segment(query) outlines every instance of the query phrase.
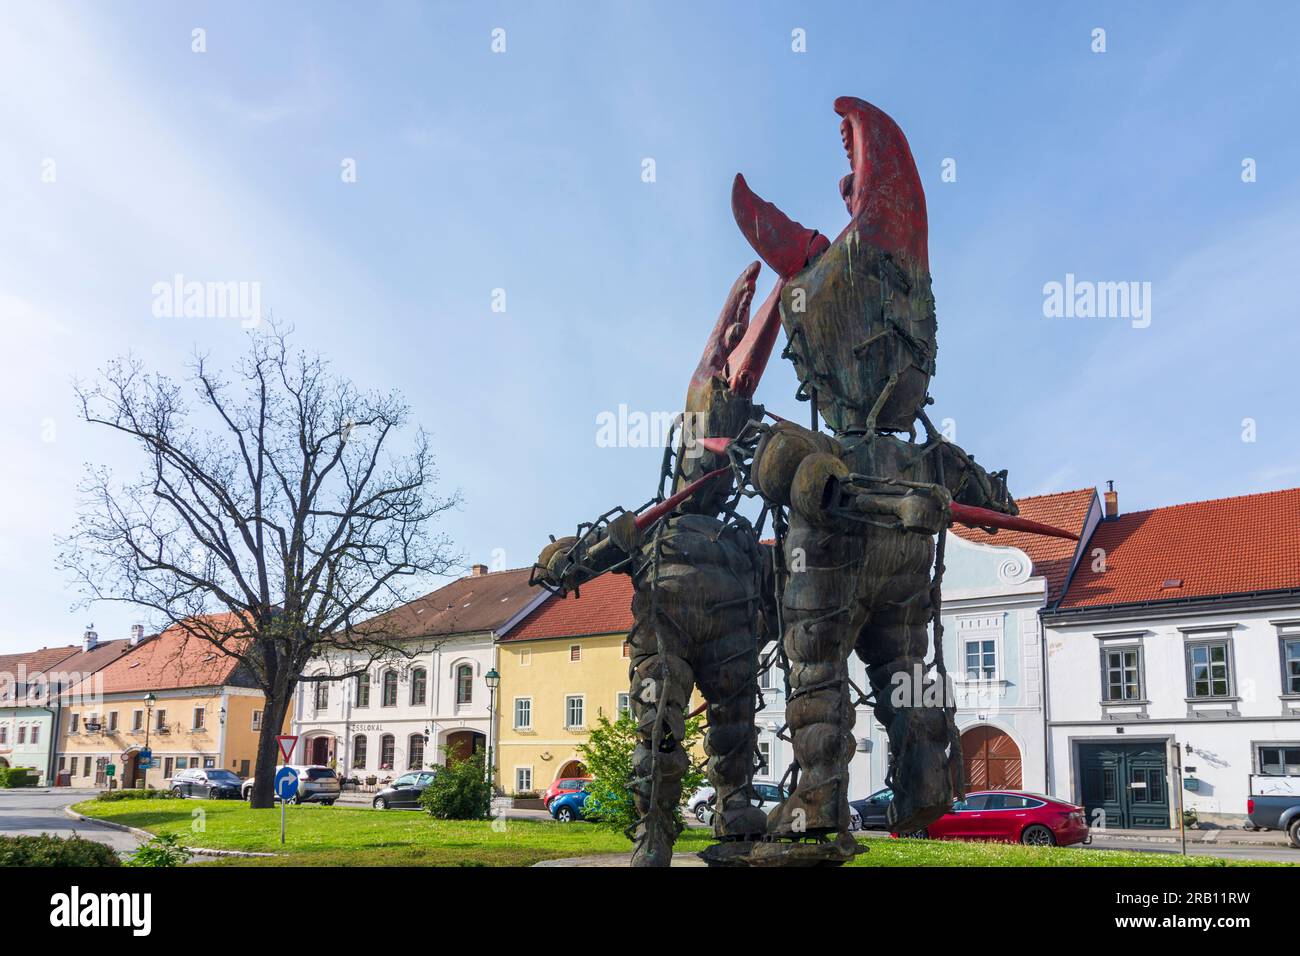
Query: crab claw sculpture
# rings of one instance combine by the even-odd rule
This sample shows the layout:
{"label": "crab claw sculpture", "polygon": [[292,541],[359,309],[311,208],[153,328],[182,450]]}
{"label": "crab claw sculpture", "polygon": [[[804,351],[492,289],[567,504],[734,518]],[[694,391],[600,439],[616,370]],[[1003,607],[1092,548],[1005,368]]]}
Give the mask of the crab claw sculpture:
{"label": "crab claw sculpture", "polygon": [[[789,530],[780,544],[788,571],[781,593],[790,698],[787,711],[796,771],[794,791],[769,817],[769,842],[753,850],[746,862],[762,864],[807,855],[809,837],[820,843],[825,860],[845,859],[853,851],[848,833],[848,764],[855,747],[847,659],[854,651],[865,662],[876,716],[890,740],[891,827],[900,832],[916,831],[946,812],[965,775],[941,653],[927,665],[930,626],[941,636],[939,612],[943,533],[953,520],[1058,534],[1060,530],[1020,523],[1002,472],[990,474],[961,449],[935,432],[924,412],[936,354],[936,321],[929,266],[927,204],[911,151],[899,126],[878,107],[850,96],[834,103],[851,171],[838,184],[850,218],[834,240],[794,221],[753,192],[740,174],[733,183],[732,206],[737,225],[756,252],[782,279],[779,312],[804,397],[829,428],[829,434],[782,421],[766,431],[754,452],[750,475],[769,505],[790,509]],[[917,442],[918,422],[927,437]]]}

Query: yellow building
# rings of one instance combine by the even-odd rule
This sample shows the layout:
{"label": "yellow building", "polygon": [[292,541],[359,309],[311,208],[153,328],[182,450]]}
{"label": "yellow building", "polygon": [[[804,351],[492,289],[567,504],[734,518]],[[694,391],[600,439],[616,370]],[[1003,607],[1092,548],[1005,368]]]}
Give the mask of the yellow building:
{"label": "yellow building", "polygon": [[494,762],[499,783],[507,794],[542,792],[557,778],[583,775],[586,771],[578,750],[601,713],[612,719],[628,704],[629,654],[625,638],[632,624],[631,609],[632,588],[630,578],[621,574],[607,574],[581,587],[581,598],[549,598],[497,641],[500,683],[497,695],[497,742]]}
{"label": "yellow building", "polygon": [[[59,728],[57,770],[73,787],[166,787],[168,779],[178,770],[190,768],[227,769],[245,777],[253,773],[265,699],[237,660],[220,653],[211,644],[174,627],[156,636],[133,636],[133,646],[112,663],[67,691]],[[149,769],[141,768],[140,752],[146,748],[153,754]]]}

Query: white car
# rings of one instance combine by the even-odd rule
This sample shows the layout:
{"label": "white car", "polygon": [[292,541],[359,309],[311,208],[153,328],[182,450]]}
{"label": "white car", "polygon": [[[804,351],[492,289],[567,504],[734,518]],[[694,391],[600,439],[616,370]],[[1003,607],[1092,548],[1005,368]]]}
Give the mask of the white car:
{"label": "white car", "polygon": [[715,790],[710,786],[703,786],[694,791],[687,799],[686,806],[687,811],[702,823],[706,822],[705,816],[707,802],[714,796]]}
{"label": "white car", "polygon": [[[339,797],[341,790],[341,784],[335,771],[328,767],[316,765],[292,765],[291,768],[297,773],[299,782],[298,791],[292,802],[299,804],[316,801],[330,807]],[[244,800],[250,800],[255,778],[250,777],[242,784],[242,795]]]}

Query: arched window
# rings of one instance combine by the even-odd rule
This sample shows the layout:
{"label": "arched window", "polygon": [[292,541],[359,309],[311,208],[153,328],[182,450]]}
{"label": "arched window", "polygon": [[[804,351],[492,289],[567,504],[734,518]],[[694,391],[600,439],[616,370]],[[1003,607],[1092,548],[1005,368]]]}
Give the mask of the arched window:
{"label": "arched window", "polygon": [[417,668],[411,671],[411,681],[410,702],[412,706],[421,706],[426,703],[427,671],[423,668]]}
{"label": "arched window", "polygon": [[329,684],[323,681],[320,681],[315,684],[314,697],[315,710],[319,712],[328,708],[329,700]]}
{"label": "arched window", "polygon": [[456,704],[468,704],[472,702],[473,690],[473,667],[469,664],[461,664],[456,669]]}
{"label": "arched window", "polygon": [[356,680],[356,706],[359,708],[365,708],[369,706],[370,702],[370,675],[368,673],[357,676]]}
{"label": "arched window", "polygon": [[387,707],[397,705],[398,695],[398,680],[397,673],[393,670],[389,669],[384,672],[383,677],[382,686],[383,688],[381,705]]}
{"label": "arched window", "polygon": [[425,739],[422,734],[413,734],[409,736],[408,745],[408,770],[417,770],[422,769],[424,760]]}
{"label": "arched window", "polygon": [[364,735],[355,735],[353,743],[352,767],[355,769],[366,769],[367,763],[367,750],[368,738]]}
{"label": "arched window", "polygon": [[380,765],[379,769],[384,770],[392,770],[395,757],[395,737],[390,734],[386,734],[381,737],[381,750]]}

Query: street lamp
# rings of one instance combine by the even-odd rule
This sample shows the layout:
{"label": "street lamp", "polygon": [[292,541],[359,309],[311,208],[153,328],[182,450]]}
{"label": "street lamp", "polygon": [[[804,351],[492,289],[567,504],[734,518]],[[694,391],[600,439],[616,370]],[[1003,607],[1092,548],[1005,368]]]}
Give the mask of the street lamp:
{"label": "street lamp", "polygon": [[495,707],[495,693],[500,683],[500,674],[492,667],[485,676],[485,682],[489,690],[489,714],[487,760],[487,773],[489,785],[493,780],[493,730]]}
{"label": "street lamp", "polygon": [[[147,713],[145,725],[146,727],[146,733],[145,750],[149,751],[151,725],[152,721],[152,711],[157,699],[153,692],[148,692],[143,699],[146,706]],[[145,775],[147,780],[147,766],[145,769]],[[137,772],[140,770],[137,765]],[[132,782],[134,786],[134,779]]]}

